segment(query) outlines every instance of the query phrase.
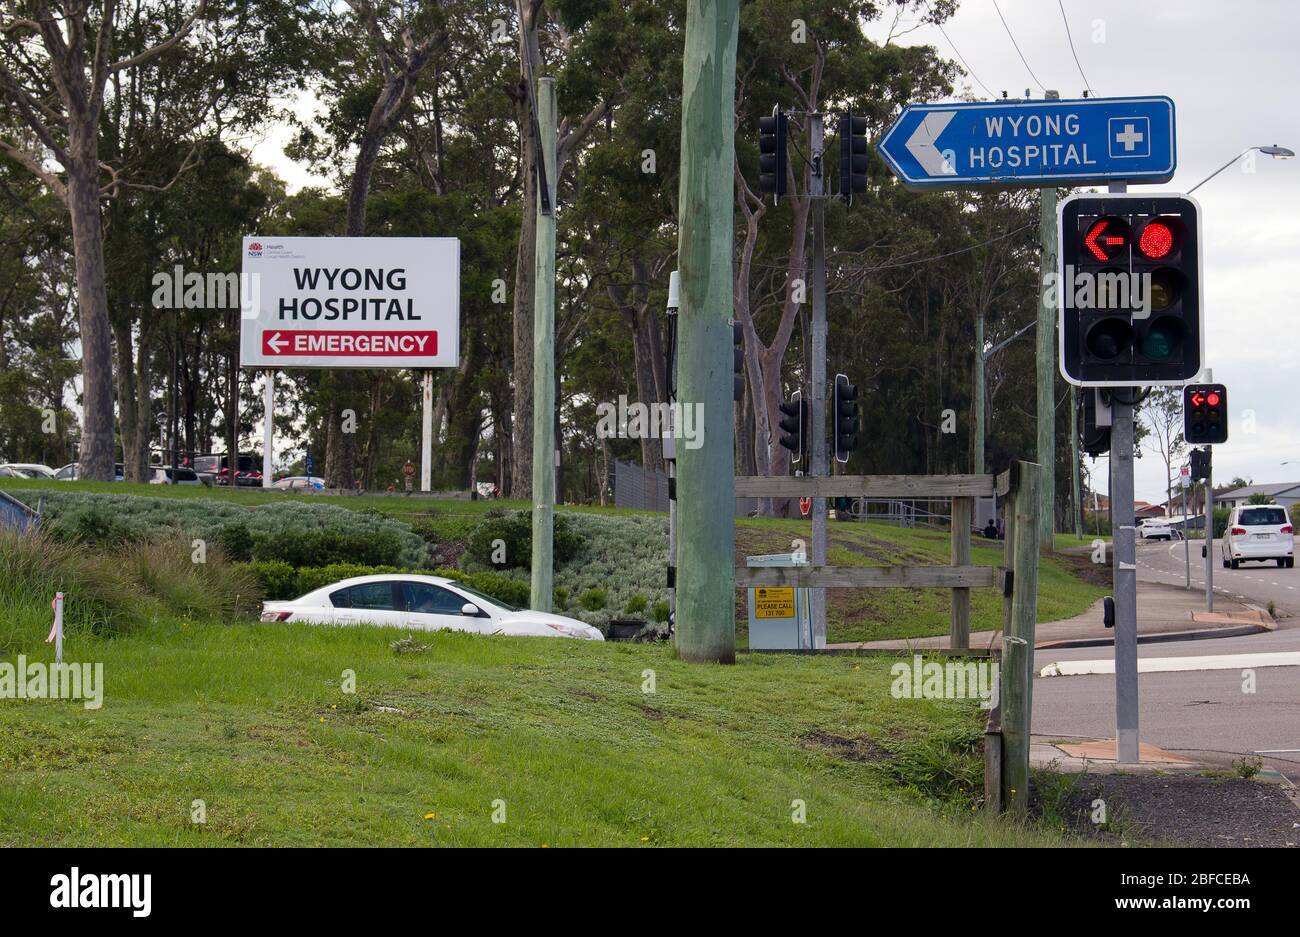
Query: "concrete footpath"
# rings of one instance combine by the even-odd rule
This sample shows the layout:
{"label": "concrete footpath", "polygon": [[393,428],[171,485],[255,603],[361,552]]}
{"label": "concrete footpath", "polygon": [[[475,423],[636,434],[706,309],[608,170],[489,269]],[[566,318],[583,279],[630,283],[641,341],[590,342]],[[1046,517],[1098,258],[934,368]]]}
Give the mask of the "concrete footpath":
{"label": "concrete footpath", "polygon": [[[1142,580],[1137,585],[1139,642],[1237,636],[1274,630],[1277,626],[1267,612],[1246,603],[1215,597],[1215,613],[1204,612],[1204,593]],[[1056,621],[1037,623],[1036,648],[1106,646],[1113,644],[1113,633],[1103,622],[1103,602],[1099,600],[1081,615]],[[831,644],[831,648],[917,649],[950,647],[949,635],[931,637]],[[971,633],[971,648],[1000,647],[1001,629]]]}

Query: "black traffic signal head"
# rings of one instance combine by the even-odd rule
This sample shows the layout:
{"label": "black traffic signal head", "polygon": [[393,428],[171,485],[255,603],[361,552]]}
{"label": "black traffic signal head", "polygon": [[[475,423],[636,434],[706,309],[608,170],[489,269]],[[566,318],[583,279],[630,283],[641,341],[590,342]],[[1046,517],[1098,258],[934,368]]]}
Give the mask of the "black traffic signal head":
{"label": "black traffic signal head", "polygon": [[744,389],[744,363],[743,340],[743,327],[741,322],[733,320],[733,401],[738,402],[743,401]]}
{"label": "black traffic signal head", "polygon": [[1086,454],[1093,457],[1109,452],[1111,443],[1111,426],[1099,424],[1098,414],[1097,395],[1101,392],[1088,387],[1079,394],[1081,417],[1079,423],[1081,447]]}
{"label": "black traffic signal head", "polygon": [[854,117],[851,110],[846,110],[839,119],[838,128],[840,155],[839,193],[847,204],[852,204],[852,193],[865,191],[867,187],[867,172],[868,168],[867,121],[865,117]]}
{"label": "black traffic signal head", "polygon": [[1206,449],[1192,449],[1189,454],[1190,479],[1194,481],[1205,481],[1210,475],[1210,451]]}
{"label": "black traffic signal head", "polygon": [[857,443],[857,389],[842,372],[836,375],[833,400],[833,416],[834,450],[836,460],[846,464]]}
{"label": "black traffic signal head", "polygon": [[788,120],[786,115],[782,113],[777,105],[772,116],[759,118],[759,148],[760,188],[763,193],[773,194],[776,201],[787,192],[787,150]]}
{"label": "black traffic signal head", "polygon": [[1221,384],[1189,384],[1184,389],[1183,396],[1184,418],[1184,440],[1191,445],[1215,444],[1226,443],[1228,436],[1226,387]]}
{"label": "black traffic signal head", "polygon": [[792,463],[799,463],[808,448],[808,435],[810,431],[809,407],[807,403],[801,399],[801,393],[797,391],[790,401],[782,401],[778,406],[783,418],[778,422],[782,433],[779,439],[780,445],[792,453],[791,459]]}
{"label": "black traffic signal head", "polygon": [[1200,372],[1203,356],[1200,226],[1200,206],[1190,196],[1113,193],[1102,195],[1074,195],[1061,202],[1058,221],[1059,264],[1055,288],[1059,316],[1060,370],[1067,381],[1082,386],[1144,386],[1182,384]]}

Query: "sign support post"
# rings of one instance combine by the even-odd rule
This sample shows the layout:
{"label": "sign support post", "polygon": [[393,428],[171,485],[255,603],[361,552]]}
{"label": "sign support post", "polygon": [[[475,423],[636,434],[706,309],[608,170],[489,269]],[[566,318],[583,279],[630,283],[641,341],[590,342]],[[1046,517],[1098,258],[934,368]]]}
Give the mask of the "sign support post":
{"label": "sign support post", "polygon": [[[1117,740],[1117,763],[1122,764],[1139,764],[1139,718],[1137,653],[1136,540],[1134,488],[1135,403],[1112,397],[1112,503],[1113,585],[1115,604],[1114,644]],[[1127,183],[1119,182],[1108,185],[1111,193],[1127,192]],[[1129,388],[1135,395],[1138,388]]]}
{"label": "sign support post", "polygon": [[421,491],[428,493],[431,489],[431,460],[433,425],[433,371],[425,369],[422,373],[422,431],[421,454]]}
{"label": "sign support post", "polygon": [[[554,354],[556,221],[554,211],[557,110],[555,80],[547,76],[537,81],[537,118],[540,138],[537,158],[543,161],[546,193],[539,184],[536,215],[534,324],[533,451],[532,479],[533,505],[530,603],[533,609],[549,613],[553,603],[553,534],[555,493],[555,363]],[[542,210],[544,203],[551,206],[550,213]]]}
{"label": "sign support post", "polygon": [[[263,394],[264,414],[262,487],[267,488],[272,487],[273,464],[273,424],[275,389],[275,370],[268,369],[264,372],[265,382]],[[232,488],[235,483],[238,459],[238,454],[228,454],[227,459],[229,464],[228,477]]]}

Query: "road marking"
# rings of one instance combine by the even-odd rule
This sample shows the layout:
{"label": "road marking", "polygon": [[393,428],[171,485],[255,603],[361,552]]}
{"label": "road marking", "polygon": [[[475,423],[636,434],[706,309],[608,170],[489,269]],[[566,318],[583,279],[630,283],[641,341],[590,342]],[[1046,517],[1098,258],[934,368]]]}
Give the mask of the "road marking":
{"label": "road marking", "polygon": [[[1300,666],[1300,651],[1226,655],[1155,658],[1142,658],[1137,661],[1138,673],[1144,673],[1242,669],[1275,666]],[[1039,671],[1038,676],[1045,677],[1079,675],[1112,674],[1116,671],[1114,659],[1093,660],[1068,660],[1049,663]]]}

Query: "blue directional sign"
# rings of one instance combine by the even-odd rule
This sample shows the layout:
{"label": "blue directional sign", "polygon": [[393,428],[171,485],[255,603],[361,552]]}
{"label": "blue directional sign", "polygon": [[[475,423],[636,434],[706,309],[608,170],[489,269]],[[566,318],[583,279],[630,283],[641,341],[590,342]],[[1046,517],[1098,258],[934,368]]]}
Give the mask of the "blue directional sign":
{"label": "blue directional sign", "polygon": [[878,143],[878,150],[904,185],[911,189],[983,187],[1037,187],[1115,182],[1162,183],[1171,180],[1176,167],[1175,112],[1173,100],[1163,96],[1146,97],[908,105]]}

